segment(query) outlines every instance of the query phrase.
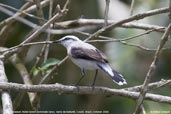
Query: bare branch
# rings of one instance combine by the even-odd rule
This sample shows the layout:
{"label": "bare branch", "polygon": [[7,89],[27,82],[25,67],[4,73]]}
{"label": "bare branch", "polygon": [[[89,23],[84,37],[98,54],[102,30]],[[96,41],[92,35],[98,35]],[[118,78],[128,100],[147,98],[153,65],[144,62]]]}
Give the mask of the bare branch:
{"label": "bare branch", "polygon": [[[16,17],[22,16],[23,14],[24,13],[20,13],[18,12],[17,14],[8,18],[0,23],[0,28],[6,24],[9,23],[7,24],[14,22]],[[22,11],[22,12],[27,13],[33,12],[36,8],[36,5],[33,5],[28,8]],[[42,7],[46,6],[47,4],[48,6],[49,0],[45,0],[41,2]]]}
{"label": "bare branch", "polygon": [[[66,21],[55,23],[55,28],[59,29],[63,29],[72,28],[76,26],[78,27],[83,26],[95,26],[93,25],[99,26],[104,24],[104,20],[102,19],[78,19],[76,20],[72,20]],[[125,23],[119,26],[119,27],[130,28],[142,29],[145,30],[156,29],[155,31],[165,32],[164,31],[165,27],[154,25],[145,24],[134,22],[128,22],[130,23]],[[108,24],[113,24],[117,22],[113,20],[108,20]]]}
{"label": "bare branch", "polygon": [[[31,82],[30,76],[25,66],[20,59],[15,53],[14,55],[9,58],[9,59],[15,67],[20,74],[22,79],[24,83],[24,84],[28,85],[32,85],[32,80]],[[33,99],[35,95],[35,93],[27,93],[30,101],[30,103],[32,103],[34,99]],[[21,99],[23,98],[21,97],[20,97]],[[20,99],[19,101],[21,101]],[[17,103],[19,103],[18,101]]]}
{"label": "bare branch", "polygon": [[[5,21],[0,22],[3,24],[3,22],[4,22],[5,25],[1,28],[0,33],[0,39],[1,45],[4,45],[7,40],[7,39],[9,35],[8,33],[14,29],[15,28],[11,27],[11,25],[14,21],[15,23],[15,21],[11,19],[12,20],[7,23],[6,21]],[[23,10],[27,8],[31,5],[30,3],[26,3],[19,9],[22,10]],[[15,13],[14,16],[11,17],[14,17],[19,14],[17,13]],[[2,9],[1,7],[0,12]]]}
{"label": "bare branch", "polygon": [[[13,114],[13,108],[11,98],[9,92],[7,90],[3,90],[1,93],[2,104],[3,108],[3,114]],[[3,57],[1,55],[0,57],[0,83],[4,83],[8,82],[8,80],[5,73],[3,61],[2,62]]]}
{"label": "bare branch", "polygon": [[142,19],[146,17],[147,17],[158,14],[165,13],[169,11],[169,8],[160,8],[162,9],[157,9],[145,12],[146,13],[140,13],[136,15],[134,15],[132,16],[117,22],[113,24],[107,26],[100,29],[96,32],[91,35],[87,40],[92,39],[90,38],[95,37],[104,32],[108,30],[112,29],[125,23],[127,23],[131,21]]}
{"label": "bare branch", "polygon": [[[148,86],[148,91],[150,91],[157,88],[164,87],[171,87],[171,80],[161,80],[161,81],[150,83]],[[143,85],[138,85],[140,86],[136,86],[127,88],[123,88],[124,90],[131,91],[137,91],[135,92],[141,91]]]}
{"label": "bare branch", "polygon": [[[53,7],[57,3],[52,0],[32,0],[26,3],[19,9],[3,4],[0,4],[0,11],[10,16],[0,23],[0,28],[2,28],[0,32],[0,36],[7,34],[6,30],[10,30],[6,27],[11,27],[12,31],[15,27],[9,26],[12,24],[17,21],[18,21],[32,28],[32,30],[29,35],[28,35],[23,38],[27,39],[20,44],[13,47],[6,49],[0,50],[0,55],[4,55],[4,59],[8,59],[12,62],[19,72],[23,77],[24,84],[8,83],[3,66],[3,61],[0,60],[0,88],[2,91],[2,97],[3,111],[7,110],[5,106],[9,105],[8,110],[13,110],[11,100],[8,91],[11,90],[19,91],[19,93],[23,96],[15,98],[15,102],[20,102],[26,91],[30,99],[31,104],[37,104],[37,99],[42,92],[56,92],[59,94],[66,93],[73,94],[99,94],[115,96],[121,96],[135,100],[137,99],[137,104],[135,114],[142,112],[145,114],[146,113],[143,106],[143,100],[147,100],[164,103],[171,104],[171,97],[157,94],[148,93],[157,88],[166,87],[171,87],[171,80],[160,81],[152,83],[150,83],[150,79],[152,76],[154,71],[161,52],[167,48],[163,48],[168,39],[171,29],[171,23],[167,28],[163,26],[153,25],[133,22],[133,21],[142,19],[151,16],[171,12],[171,0],[170,1],[170,7],[165,8],[161,8],[134,15],[132,15],[135,2],[135,0],[132,0],[130,11],[132,16],[131,16],[119,21],[109,20],[108,17],[109,8],[110,0],[106,0],[106,4],[105,13],[104,19],[81,19],[71,20],[56,22],[56,20],[64,16],[68,10],[67,8],[69,4],[70,0],[66,0],[64,5],[62,9],[61,9],[59,4],[57,5],[56,10],[52,11]],[[126,45],[138,48],[142,50],[151,51],[155,52],[154,58],[148,71],[145,79],[143,85],[135,86],[127,88],[119,89],[114,89],[103,87],[95,87],[93,90],[91,87],[83,86],[71,86],[59,84],[45,84],[58,68],[59,66],[67,60],[68,56],[67,56],[62,60],[58,63],[53,66],[48,72],[44,73],[42,78],[39,82],[35,81],[40,85],[32,85],[32,83],[27,70],[23,62],[18,58],[16,56],[17,51],[24,55],[28,51],[29,47],[24,47],[27,46],[42,44],[44,45],[41,51],[40,56],[41,60],[39,59],[38,62],[35,62],[35,65],[39,66],[42,61],[46,61],[49,53],[49,45],[53,42],[50,41],[52,34],[68,34],[70,33],[76,33],[83,34],[89,37],[84,42],[119,42]],[[150,33],[154,31],[159,32],[163,32],[164,34],[157,49],[151,49],[144,47],[139,44],[126,42],[132,39],[139,38],[144,35],[145,35]],[[103,36],[99,35],[102,33],[110,30],[117,27],[139,29],[147,31],[125,38],[120,39]],[[48,34],[46,41],[40,42],[35,42],[29,43],[32,41],[43,32]],[[45,5],[49,5],[49,19],[43,19],[43,9],[42,9]],[[23,16],[29,16],[38,19],[40,25],[36,24],[33,20],[28,20]],[[92,34],[81,32],[86,30],[98,30]],[[38,16],[29,13],[36,10]],[[9,38],[0,37],[0,41],[5,39]],[[89,40],[95,37],[95,40]],[[33,5],[34,1],[36,5]],[[36,93],[29,93],[34,92]],[[168,16],[171,17],[171,15]],[[5,99],[8,98],[8,100]]]}
{"label": "bare branch", "polygon": [[133,15],[133,9],[135,4],[135,0],[132,0],[131,2],[130,15],[130,16]]}
{"label": "bare branch", "polygon": [[53,74],[58,67],[68,59],[68,56],[67,56],[63,59],[50,70],[42,79],[39,83],[39,84],[43,84],[46,83],[50,76],[51,75]]}
{"label": "bare branch", "polygon": [[[32,0],[35,2],[36,6],[36,10],[37,16],[44,19],[44,17],[43,10],[41,5],[40,0]],[[42,20],[40,19],[38,20],[40,25],[43,25],[45,22]]]}
{"label": "bare branch", "polygon": [[[104,24],[104,20],[100,19],[78,19],[76,20],[67,21],[56,23],[55,24],[55,28],[61,28],[59,29],[54,29],[42,30],[42,32],[45,32],[53,34],[66,34],[73,33],[79,31],[83,31],[89,29],[93,29],[98,28],[95,26],[99,26],[103,24]],[[154,29],[156,31],[160,32],[164,32],[165,27],[155,25],[143,24],[139,23],[129,22],[130,23],[126,23],[119,26],[121,27],[128,28],[134,28],[138,29],[149,30]],[[40,29],[40,26],[37,25],[21,17],[17,16],[13,19],[15,19],[32,28],[36,29]],[[11,15],[15,14],[10,11],[6,9],[1,7],[1,11],[2,11],[8,15],[13,16]],[[112,24],[116,23],[116,22],[112,20],[108,20],[109,25],[110,24]],[[75,27],[76,24],[79,27]],[[73,26],[74,24],[74,28],[72,28]],[[39,19],[38,17],[39,21],[41,18]]]}
{"label": "bare branch", "polygon": [[[48,44],[43,45],[45,46],[45,50],[43,51],[45,51],[44,58],[44,62],[47,60],[49,51],[49,46],[51,45]],[[53,0],[50,1],[49,14],[49,20],[52,16],[53,12]],[[49,41],[51,39],[51,35],[52,34],[48,33],[46,41]],[[52,28],[53,27],[49,27],[48,29]]]}
{"label": "bare branch", "polygon": [[65,3],[64,7],[63,8],[63,9],[67,9],[68,6],[70,2],[70,0],[67,0]]}
{"label": "bare branch", "polygon": [[106,0],[106,4],[105,13],[104,19],[105,23],[104,21],[104,26],[107,26],[108,24],[108,14],[109,10],[110,0]]}
{"label": "bare branch", "polygon": [[[109,95],[120,96],[129,98],[133,99],[137,99],[139,94],[138,92],[132,92],[124,90],[112,89],[104,87],[94,87],[94,89],[91,88],[93,87],[83,86],[69,86],[56,83],[57,84],[51,84],[33,85],[28,85],[13,83],[0,83],[0,89],[4,89],[20,91],[35,92],[57,92],[59,94],[69,94],[67,93],[74,94],[100,94]],[[145,98],[147,100],[158,102],[164,103],[171,104],[171,97],[159,95],[148,93],[147,94]]]}
{"label": "bare branch", "polygon": [[44,24],[41,28],[37,30],[30,36],[24,41],[21,43],[21,45],[25,43],[30,41],[39,34],[40,34],[43,29],[47,29],[48,26],[55,21],[57,21],[55,20],[61,17],[65,14],[66,14],[66,11],[68,10],[64,9],[64,10],[62,10],[55,15]]}
{"label": "bare branch", "polygon": [[[98,36],[98,38],[104,39],[106,40],[97,40],[99,39],[95,40],[90,40],[86,42],[119,42],[125,45],[135,47],[144,51],[156,51],[156,49],[150,49],[137,44],[134,44],[126,42],[128,40],[134,39],[139,37],[150,33],[154,31],[154,29],[150,30],[149,30],[143,33],[141,33],[137,35],[126,38],[118,39],[120,38],[113,38],[102,36]],[[91,34],[83,32],[76,32],[87,36],[91,36]],[[162,50],[168,50],[171,48],[165,48]]]}
{"label": "bare branch", "polygon": [[11,6],[3,4],[0,3],[0,6],[2,6],[10,9],[23,14],[32,18],[38,19],[44,21],[48,21],[44,19],[36,16],[32,14],[22,11]]}
{"label": "bare branch", "polygon": [[[35,66],[35,68],[39,65],[40,61],[44,59],[45,61],[46,59],[45,60],[46,56],[45,58],[43,57],[44,51],[46,48],[46,46],[49,44],[45,45],[47,44],[44,44],[39,55],[36,57],[36,62],[34,64],[33,69]],[[37,15],[42,18],[44,19],[43,9],[42,8],[40,4],[40,0],[34,0],[35,4],[36,2],[37,10]],[[47,20],[45,21],[41,21],[39,18],[39,25],[43,25],[46,21],[47,22]],[[51,4],[53,1],[54,0],[50,0],[50,9],[52,7]],[[48,33],[48,38],[46,39],[49,39],[49,34],[51,33]],[[40,36],[42,35],[38,36],[38,37],[42,37]],[[50,15],[52,14],[48,14]],[[51,17],[53,16],[49,16]],[[32,32],[34,32],[33,30]]]}
{"label": "bare branch", "polygon": [[[49,73],[48,73],[40,80],[39,84],[44,83],[48,81],[50,77],[54,76],[52,75],[51,75],[55,70],[58,66],[60,64],[56,64]],[[49,44],[45,44],[44,47],[45,48],[41,51],[45,51],[44,56],[44,61],[48,60],[47,59],[48,54],[49,50]],[[50,1],[49,14],[49,21],[52,17],[52,12],[53,4],[53,0]],[[38,94],[34,97],[34,101],[33,104],[38,105],[38,103],[40,100],[40,94]],[[70,0],[67,0],[63,8],[63,10],[67,10],[66,9],[68,5]],[[60,6],[58,4],[57,6],[58,12],[61,12]],[[47,41],[51,40],[50,39],[50,35],[51,36],[49,32],[48,35],[46,42]],[[52,27],[51,25],[48,29],[52,28]]]}
{"label": "bare branch", "polygon": [[143,100],[145,96],[148,89],[148,84],[150,83],[151,79],[152,76],[156,68],[157,61],[161,52],[163,47],[167,41],[168,40],[168,36],[170,32],[171,28],[171,23],[170,23],[162,37],[159,45],[154,56],[153,62],[152,62],[148,71],[145,79],[143,85],[142,90],[137,101],[136,109],[135,110],[135,114],[139,114],[138,113],[143,102]]}
{"label": "bare branch", "polygon": [[169,0],[169,18],[171,21],[171,0]]}
{"label": "bare branch", "polygon": [[[2,28],[0,32],[0,41],[2,46],[5,42],[6,42],[8,37],[6,36],[10,35],[7,33],[9,33],[8,31],[14,28],[10,26],[12,25],[10,24],[14,24],[12,23],[16,22],[16,21],[15,17],[16,18],[19,16],[26,16],[22,13],[18,12],[14,14],[12,13],[11,17],[8,18],[1,22],[0,23],[0,28]],[[29,2],[25,4],[20,8],[21,12],[23,9],[23,12],[27,12],[27,13],[35,10],[36,9],[35,5],[31,6],[29,5],[33,4]],[[43,7],[48,4],[49,0],[46,0],[41,2],[42,7]],[[0,7],[1,7],[0,11],[2,11],[6,8],[3,8],[1,5]],[[9,14],[9,11],[8,12]]]}
{"label": "bare branch", "polygon": [[146,112],[144,106],[142,104],[141,109],[142,114],[146,114]]}

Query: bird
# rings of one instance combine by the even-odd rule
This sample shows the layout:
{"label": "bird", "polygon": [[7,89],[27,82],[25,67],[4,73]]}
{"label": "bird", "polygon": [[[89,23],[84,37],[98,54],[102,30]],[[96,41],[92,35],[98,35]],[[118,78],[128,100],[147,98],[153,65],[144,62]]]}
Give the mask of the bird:
{"label": "bird", "polygon": [[57,43],[62,45],[66,48],[67,52],[68,55],[72,62],[76,64],[77,66],[81,68],[82,73],[82,77],[79,80],[76,85],[78,85],[81,80],[85,77],[86,73],[86,70],[96,70],[95,75],[92,86],[96,85],[95,84],[95,82],[98,72],[98,70],[101,70],[105,72],[112,80],[112,81],[121,86],[122,85],[127,84],[127,83],[123,76],[115,70],[110,66],[106,56],[104,56],[106,55],[94,46],[81,40],[77,37],[72,35],[68,35],[63,37],[58,40],[53,41],[53,43]]}

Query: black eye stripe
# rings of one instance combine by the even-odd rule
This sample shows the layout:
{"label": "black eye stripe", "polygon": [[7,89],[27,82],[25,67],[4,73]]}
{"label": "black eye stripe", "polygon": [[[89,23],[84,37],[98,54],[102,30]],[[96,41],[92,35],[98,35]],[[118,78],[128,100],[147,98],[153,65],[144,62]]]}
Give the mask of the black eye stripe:
{"label": "black eye stripe", "polygon": [[72,40],[75,41],[75,39],[70,38],[66,37],[68,38],[63,39],[64,41],[68,40]]}
{"label": "black eye stripe", "polygon": [[66,38],[63,40],[70,40],[72,38]]}

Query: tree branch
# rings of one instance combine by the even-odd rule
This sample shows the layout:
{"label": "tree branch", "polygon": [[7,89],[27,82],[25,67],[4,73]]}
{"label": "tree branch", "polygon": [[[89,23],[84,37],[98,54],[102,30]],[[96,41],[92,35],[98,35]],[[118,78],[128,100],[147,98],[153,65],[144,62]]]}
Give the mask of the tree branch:
{"label": "tree branch", "polygon": [[146,77],[143,84],[142,90],[137,101],[136,109],[135,110],[135,114],[138,114],[141,106],[143,102],[143,100],[146,94],[148,87],[149,82],[150,84],[151,78],[156,68],[157,61],[161,52],[163,47],[167,41],[168,40],[168,36],[170,33],[171,27],[171,23],[170,23],[162,37],[159,45],[154,56],[154,58],[147,73]]}
{"label": "tree branch", "polygon": [[[11,98],[9,92],[7,90],[3,90],[1,93],[2,104],[3,108],[3,114],[13,114],[13,108]],[[4,83],[8,82],[8,80],[5,73],[3,61],[2,62],[3,57],[1,55],[0,57],[0,83]]]}
{"label": "tree branch", "polygon": [[[133,99],[137,99],[139,94],[139,92],[134,92],[123,90],[114,89],[103,87],[94,87],[94,89],[91,88],[93,87],[83,86],[69,86],[56,83],[57,84],[51,84],[33,85],[28,85],[13,83],[0,83],[0,89],[14,90],[17,91],[35,92],[57,92],[59,94],[98,94],[109,95],[120,96],[129,98]],[[145,97],[146,101],[147,100],[158,102],[164,103],[171,104],[171,97],[159,95],[148,93],[147,94]]]}
{"label": "tree branch", "polygon": [[[21,16],[22,17],[24,15],[24,13],[30,13],[30,12],[33,12],[36,9],[36,5],[33,5],[19,13],[18,11],[17,14],[15,14],[15,15],[8,18],[1,22],[0,24],[0,29],[2,27],[8,23],[8,24],[14,22],[16,17],[18,17]],[[49,3],[49,0],[45,0],[41,2],[42,7],[46,6]],[[23,12],[23,13],[22,13]]]}
{"label": "tree branch", "polygon": [[[161,81],[150,83],[148,86],[148,91],[150,91],[157,88],[164,87],[171,87],[171,80],[161,80]],[[141,91],[141,90],[143,86],[144,85],[140,85],[136,86],[127,88],[122,88],[125,90],[130,91],[134,91],[138,92]]]}
{"label": "tree branch", "polygon": [[66,11],[68,10],[64,9],[60,11],[50,19],[44,24],[42,25],[44,26],[42,26],[37,30],[30,36],[24,41],[21,43],[21,45],[32,40],[33,38],[40,34],[43,29],[47,29],[48,26],[55,21],[57,21],[55,20],[61,17],[65,14],[66,14]]}
{"label": "tree branch", "polygon": [[[21,14],[28,16],[32,18],[37,19],[44,21],[48,21],[47,20],[34,15],[20,10],[21,9],[15,9],[17,8],[4,4],[0,3],[0,6],[2,6],[15,11],[19,13],[23,13]],[[5,21],[5,20],[4,19],[4,21]]]}
{"label": "tree branch", "polygon": [[132,0],[131,3],[130,12],[130,16],[133,15],[133,9],[135,4],[135,0]]}
{"label": "tree branch", "polygon": [[136,15],[134,15],[132,16],[117,22],[113,24],[107,26],[100,29],[96,32],[91,35],[87,40],[91,39],[93,37],[97,36],[102,33],[108,30],[112,29],[125,23],[127,23],[131,21],[142,19],[146,17],[147,17],[158,14],[165,13],[169,11],[169,10],[168,6],[167,8],[156,9],[154,10],[148,11],[144,13],[140,13]]}
{"label": "tree branch", "polygon": [[108,14],[109,10],[110,0],[106,0],[106,4],[104,17],[104,26],[107,26],[108,24]]}
{"label": "tree branch", "polygon": [[[75,27],[88,26],[95,26],[93,25],[99,26],[104,24],[104,20],[102,19],[81,19],[83,18],[79,19],[66,21],[55,23],[54,27],[58,29],[67,29]],[[119,26],[119,27],[128,28],[133,28],[145,30],[154,29],[156,31],[164,32],[165,27],[160,26],[156,25],[145,24],[134,22],[128,22],[130,23],[125,23]],[[117,22],[113,20],[108,20],[108,24],[113,24]]]}
{"label": "tree branch", "polygon": [[[30,80],[30,76],[27,69],[20,59],[17,55],[18,54],[14,54],[14,55],[9,58],[9,59],[14,66],[17,70],[21,76],[22,80],[23,80],[24,84],[28,85],[32,85],[33,84],[31,78]],[[32,103],[36,94],[34,93],[29,93],[28,91],[27,95],[28,93],[29,100],[32,106]],[[21,95],[14,104],[17,103],[16,107],[15,108],[19,105],[17,104],[20,104],[19,100],[20,101],[22,101],[18,99],[21,98],[22,99]],[[23,95],[24,97],[24,94]]]}
{"label": "tree branch", "polygon": [[[33,0],[36,5],[36,10],[37,16],[43,19],[44,19],[44,17],[43,10],[41,5],[40,0]],[[46,22],[40,19],[38,19],[40,25],[42,25]]]}

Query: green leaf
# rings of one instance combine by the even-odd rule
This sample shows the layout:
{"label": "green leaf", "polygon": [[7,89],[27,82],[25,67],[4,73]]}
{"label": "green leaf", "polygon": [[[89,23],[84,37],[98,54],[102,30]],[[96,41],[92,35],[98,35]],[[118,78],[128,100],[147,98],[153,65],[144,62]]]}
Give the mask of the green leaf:
{"label": "green leaf", "polygon": [[51,66],[53,66],[60,62],[61,61],[55,58],[50,58],[48,59],[47,60],[47,61],[41,65],[39,69],[42,71],[48,70],[47,69]]}
{"label": "green leaf", "polygon": [[34,75],[32,76],[36,76],[40,71],[38,68],[34,67],[31,69],[31,73]]}

